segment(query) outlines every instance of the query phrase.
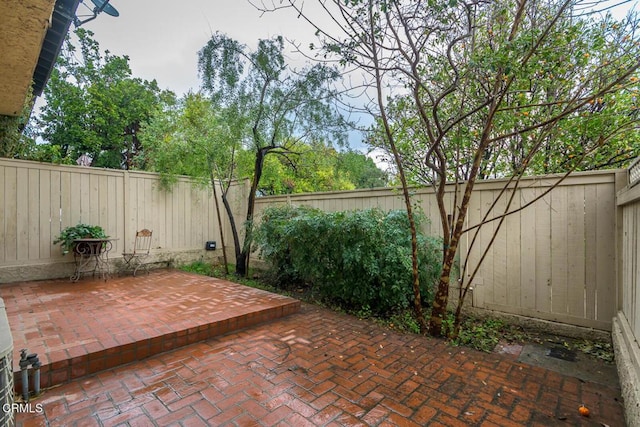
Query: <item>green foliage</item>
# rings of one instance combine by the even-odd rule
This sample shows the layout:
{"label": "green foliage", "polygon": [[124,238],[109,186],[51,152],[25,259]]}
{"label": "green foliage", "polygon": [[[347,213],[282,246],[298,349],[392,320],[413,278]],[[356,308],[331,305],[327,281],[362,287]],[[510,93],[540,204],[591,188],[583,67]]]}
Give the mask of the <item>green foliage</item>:
{"label": "green foliage", "polygon": [[139,137],[141,125],[160,110],[164,104],[174,97],[173,93],[161,91],[155,81],[147,81],[132,77],[127,56],[113,56],[107,51],[102,55],[98,44],[90,31],[79,28],[75,31],[78,47],[68,36],[64,51],[59,57],[44,92],[46,103],[36,120],[40,135],[52,146],[57,148],[57,154],[53,151],[44,154],[55,154],[67,163],[73,163],[84,153],[92,159],[92,166],[127,169],[144,166],[144,158]]}
{"label": "green foliage", "polygon": [[338,169],[344,171],[357,189],[366,188],[375,188],[387,186],[388,181],[388,177],[386,172],[377,167],[374,161],[370,158],[358,152],[349,150],[340,154],[338,160]]}
{"label": "green foliage", "polygon": [[[319,63],[295,71],[288,66],[284,53],[284,41],[282,36],[259,40],[257,48],[252,50],[223,34],[216,32],[198,53],[198,65],[204,92],[209,96],[217,111],[226,111],[239,135],[235,142],[247,148],[251,155],[251,187],[248,195],[246,215],[243,219],[244,233],[240,232],[230,208],[227,212],[231,225],[236,255],[236,274],[243,276],[247,274],[249,257],[249,239],[252,234],[253,215],[256,196],[259,192],[266,159],[271,155],[287,156],[293,154],[291,148],[299,142],[318,140],[328,140],[340,143],[346,139],[346,124],[333,105],[339,93],[332,87],[341,76],[335,68]],[[230,185],[229,181],[236,172],[236,163],[231,161],[229,169],[212,175]]]}
{"label": "green foliage", "polygon": [[[500,0],[470,4],[466,2],[421,2],[419,7],[407,0],[373,2],[355,1],[333,2],[325,11],[337,25],[326,26],[322,17],[307,15],[298,2],[286,2],[315,26],[322,54],[357,69],[377,92],[368,108],[375,113],[378,126],[369,140],[393,154],[404,193],[408,192],[407,181],[434,186],[444,242],[443,268],[430,319],[429,333],[440,336],[449,300],[450,270],[464,233],[483,225],[466,223],[475,180],[492,177],[506,177],[504,191],[524,174],[558,171],[572,171],[582,167],[617,166],[638,153],[638,137],[640,117],[637,110],[640,58],[640,14],[633,12],[618,22],[607,11],[612,5],[606,2],[569,1],[565,2]],[[479,266],[464,263],[461,267],[459,309],[463,304]],[[465,194],[455,203],[449,203],[446,182],[463,182]],[[498,196],[507,202],[504,213],[513,208],[508,190]],[[503,213],[497,200],[488,217],[495,217]],[[461,311],[457,309],[453,334],[457,335]],[[496,231],[505,222],[501,220],[493,225]]]}
{"label": "green foliage", "polygon": [[21,111],[17,116],[10,116],[0,115],[0,157],[13,158],[24,158],[28,147],[32,144],[35,144],[33,140],[24,135],[24,131],[27,125],[31,112],[33,96],[32,96],[31,89],[26,98]]}
{"label": "green foliage", "polygon": [[320,141],[313,141],[309,143],[300,142],[293,145],[290,150],[293,154],[274,156],[266,159],[262,176],[259,186],[259,193],[266,195],[348,190],[363,188],[384,187],[387,183],[386,173],[377,167],[373,161],[362,153],[350,150],[341,151]]}
{"label": "green foliage", "polygon": [[418,322],[415,317],[413,311],[406,310],[402,310],[402,311],[393,315],[389,317],[388,322],[389,326],[397,330],[415,334],[420,334],[420,326]]}
{"label": "green foliage", "polygon": [[610,342],[594,341],[586,339],[575,341],[570,348],[580,351],[593,357],[604,361],[608,363],[614,363],[615,357],[613,346]]}
{"label": "green foliage", "polygon": [[473,322],[468,319],[464,322],[458,336],[453,342],[457,345],[461,345],[474,348],[486,352],[492,352],[502,337],[501,333],[505,323],[497,319],[488,318],[482,322]]}
{"label": "green foliage", "polygon": [[93,226],[81,223],[76,225],[67,227],[61,231],[60,235],[53,241],[53,244],[60,244],[63,255],[69,253],[73,248],[74,244],[74,240],[85,238],[108,238],[104,230],[101,226]]}
{"label": "green foliage", "polygon": [[[186,264],[179,267],[180,270],[192,273],[229,280],[233,280],[233,282],[254,288],[276,293],[281,290],[276,288],[268,283],[260,280],[252,278],[235,276],[231,279],[226,272],[224,265],[215,265],[201,261],[196,261],[189,264]],[[230,270],[233,266],[229,264],[228,269]]]}
{"label": "green foliage", "polygon": [[[400,210],[385,213],[378,209],[347,212],[326,213],[308,208],[277,207],[264,210],[261,223],[253,236],[262,256],[270,265],[273,279],[282,286],[307,286],[325,299],[349,309],[367,313],[379,314],[409,307],[412,300],[412,274],[410,232],[406,214]],[[440,272],[441,244],[440,240],[418,234],[421,290],[424,304],[428,302],[433,294],[433,286]]]}
{"label": "green foliage", "polygon": [[202,261],[195,261],[195,262],[188,264],[180,266],[180,270],[192,273],[209,276],[214,276],[213,267],[210,263],[206,263]]}
{"label": "green foliage", "polygon": [[[212,174],[217,178],[228,170],[234,168],[234,153],[241,149],[240,139],[230,124],[232,124],[222,111],[216,111],[211,101],[200,93],[188,93],[166,112],[155,116],[143,127],[144,132],[141,138],[146,155],[148,168],[159,172],[164,186],[169,188],[178,175],[187,175],[209,184]],[[228,178],[238,178],[234,173]]]}
{"label": "green foliage", "polygon": [[[614,362],[614,354],[611,342],[581,338],[573,338],[552,334],[539,330],[534,326],[523,326],[511,323],[496,318],[488,317],[481,318],[470,315],[463,318],[459,336],[451,343],[458,345],[472,348],[489,353],[494,351],[500,341],[510,343],[534,343],[545,346],[561,346],[569,350],[578,351],[593,358],[609,363]],[[450,312],[444,322],[447,328],[452,328],[454,323],[454,315]]]}
{"label": "green foliage", "polygon": [[[408,20],[411,31],[422,27],[410,24],[414,19],[436,28],[438,22],[449,23],[454,15],[459,17],[457,24],[429,32],[417,31],[411,35],[417,45],[430,46],[422,54],[421,64],[410,79],[399,78],[412,88],[411,78],[418,82],[418,89],[391,97],[386,108],[407,174],[413,183],[432,184],[436,180],[469,180],[474,159],[478,154],[481,159],[477,175],[480,179],[512,176],[521,173],[526,175],[562,173],[572,170],[589,170],[624,166],[640,154],[638,95],[640,89],[637,58],[640,53],[639,24],[637,14],[616,21],[611,15],[591,15],[579,5],[571,6],[534,1],[523,4],[524,15],[517,18],[519,3],[500,1],[478,9],[469,17],[463,10],[463,4],[441,10],[439,4],[428,7]],[[388,149],[382,124],[379,120],[371,142]],[[397,14],[406,16],[412,9],[399,6]],[[407,65],[399,61],[396,67],[407,69]],[[468,19],[473,20],[473,29],[468,28]],[[418,109],[427,114],[422,121]],[[436,123],[450,123],[442,127]]]}

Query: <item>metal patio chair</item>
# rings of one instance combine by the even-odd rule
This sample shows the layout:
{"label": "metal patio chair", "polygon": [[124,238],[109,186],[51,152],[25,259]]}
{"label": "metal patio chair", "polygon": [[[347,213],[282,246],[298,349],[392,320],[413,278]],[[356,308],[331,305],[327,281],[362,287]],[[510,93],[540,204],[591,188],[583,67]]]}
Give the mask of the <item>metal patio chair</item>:
{"label": "metal patio chair", "polygon": [[149,273],[148,264],[146,261],[150,255],[150,251],[152,238],[152,231],[147,229],[142,229],[136,233],[135,244],[132,252],[123,252],[123,259],[125,263],[124,270],[133,270],[133,275],[135,276],[139,268],[144,268]]}

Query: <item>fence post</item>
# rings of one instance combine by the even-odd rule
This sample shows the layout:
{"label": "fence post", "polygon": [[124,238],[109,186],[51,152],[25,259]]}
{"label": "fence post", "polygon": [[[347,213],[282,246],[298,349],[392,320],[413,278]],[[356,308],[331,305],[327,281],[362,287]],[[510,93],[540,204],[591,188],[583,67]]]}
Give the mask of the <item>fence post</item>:
{"label": "fence post", "polygon": [[125,250],[129,247],[128,240],[130,233],[130,173],[126,169],[123,173],[123,209],[122,213],[123,217],[123,244],[122,249]]}
{"label": "fence post", "polygon": [[624,233],[623,210],[623,206],[619,206],[617,203],[617,196],[620,191],[626,188],[628,184],[629,174],[628,169],[614,171],[614,179],[615,183],[614,185],[616,197],[615,216],[615,228],[616,232],[614,237],[615,241],[615,264],[616,270],[615,274],[616,280],[616,295],[615,302],[616,300],[615,315],[623,308],[623,303],[622,299],[623,291],[623,251]]}

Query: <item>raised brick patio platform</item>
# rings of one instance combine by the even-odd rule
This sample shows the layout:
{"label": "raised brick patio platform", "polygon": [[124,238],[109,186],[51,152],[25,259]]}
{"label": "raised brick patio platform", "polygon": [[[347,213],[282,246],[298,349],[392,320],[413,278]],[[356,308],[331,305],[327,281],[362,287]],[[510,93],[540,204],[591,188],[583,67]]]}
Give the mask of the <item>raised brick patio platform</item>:
{"label": "raised brick patio platform", "polygon": [[[16,427],[59,426],[145,427],[228,426],[336,427],[347,426],[511,427],[598,426],[625,427],[620,390],[518,362],[514,356],[482,353],[462,347],[453,347],[440,340],[396,333],[378,324],[303,303],[299,313],[148,358],[142,361],[103,371],[46,391],[36,402],[43,406],[42,413],[18,413]],[[577,408],[583,403],[592,410],[589,418],[581,417]]]}
{"label": "raised brick patio platform", "polygon": [[[222,280],[173,270],[169,271],[158,271],[135,277],[116,277],[106,281],[95,279],[83,279],[75,283],[65,280],[19,283],[0,286],[0,296],[4,299],[14,342],[14,369],[19,369],[20,349],[25,348],[31,353],[37,353],[41,362],[42,388],[48,387],[184,346],[297,312],[301,304],[293,299],[250,288]],[[20,390],[20,370],[15,373],[16,390]]]}

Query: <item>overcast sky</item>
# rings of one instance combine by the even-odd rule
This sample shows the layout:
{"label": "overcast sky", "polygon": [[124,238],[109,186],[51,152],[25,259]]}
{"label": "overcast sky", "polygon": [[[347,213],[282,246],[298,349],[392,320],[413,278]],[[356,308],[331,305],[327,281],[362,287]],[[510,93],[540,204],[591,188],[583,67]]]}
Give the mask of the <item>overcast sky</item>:
{"label": "overcast sky", "polygon": [[[246,0],[189,0],[180,2],[151,0],[111,0],[110,4],[118,10],[120,17],[113,17],[102,14],[82,27],[93,31],[103,51],[107,49],[115,55],[128,55],[134,76],[149,80],[156,79],[161,88],[172,90],[180,95],[191,89],[197,90],[199,86],[197,71],[197,53],[206,43],[214,32],[219,31],[249,46],[255,46],[258,39],[282,34],[288,38],[303,41],[307,44],[314,39],[313,30],[288,10],[262,15]],[[90,0],[83,0],[78,9],[78,15],[90,13],[86,6],[94,7]]]}
{"label": "overcast sky", "polygon": [[[92,30],[103,51],[107,49],[117,55],[128,55],[134,76],[149,80],[156,79],[162,89],[171,89],[180,96],[190,89],[198,90],[199,85],[197,70],[197,52],[209,39],[212,33],[220,31],[241,42],[253,46],[259,39],[280,35],[301,42],[306,46],[315,39],[312,29],[290,9],[262,15],[246,0],[190,0],[180,1],[136,0],[110,0],[110,4],[119,11],[120,17],[112,17],[103,13],[93,20],[84,24],[84,28]],[[78,15],[89,14],[94,5],[90,0],[83,0],[78,9]],[[315,2],[306,2],[307,11]],[[625,0],[608,0],[614,4]],[[291,59],[301,59],[292,54]],[[633,0],[629,3],[634,4],[638,0]]]}
{"label": "overcast sky", "polygon": [[[281,10],[277,12],[263,14],[251,5],[248,0],[187,0],[182,2],[150,0],[110,0],[110,4],[120,13],[116,18],[103,13],[95,19],[85,23],[81,27],[93,31],[102,51],[109,50],[112,54],[129,56],[129,63],[134,77],[150,80],[155,79],[161,88],[172,90],[179,96],[190,90],[197,91],[200,86],[197,67],[197,53],[206,43],[214,32],[219,31],[251,47],[257,46],[257,40],[279,35],[307,46],[316,39],[312,28],[291,10]],[[292,45],[287,42],[286,49],[289,63],[298,68],[303,67],[305,60],[301,55],[295,53]],[[94,5],[90,0],[86,0],[78,6],[77,16],[82,19],[90,16]],[[349,143],[352,148],[367,151],[361,142],[363,136],[358,132],[350,132]],[[359,118],[359,124],[371,122],[369,118]]]}

